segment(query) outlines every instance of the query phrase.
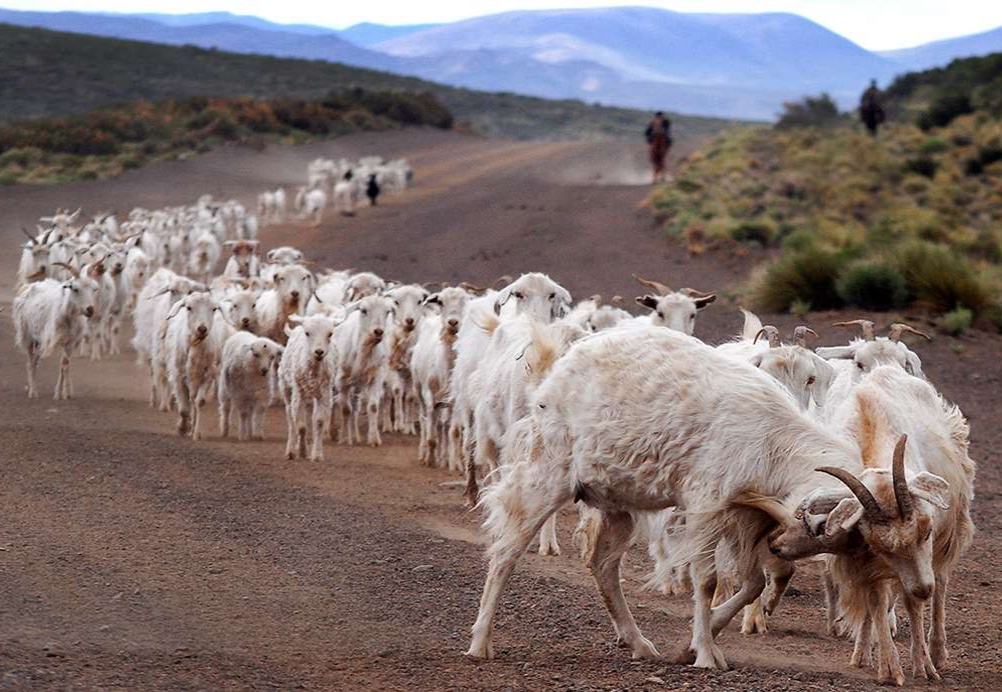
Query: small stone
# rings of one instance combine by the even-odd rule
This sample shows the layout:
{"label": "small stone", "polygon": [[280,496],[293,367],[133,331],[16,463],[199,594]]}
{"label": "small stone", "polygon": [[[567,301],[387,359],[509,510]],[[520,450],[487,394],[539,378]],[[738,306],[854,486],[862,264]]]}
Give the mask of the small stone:
{"label": "small stone", "polygon": [[653,675],[646,678],[645,682],[662,685],[665,684],[664,679],[658,676]]}
{"label": "small stone", "polygon": [[433,565],[427,564],[423,564],[413,567],[411,572],[416,572],[427,571],[433,569]]}

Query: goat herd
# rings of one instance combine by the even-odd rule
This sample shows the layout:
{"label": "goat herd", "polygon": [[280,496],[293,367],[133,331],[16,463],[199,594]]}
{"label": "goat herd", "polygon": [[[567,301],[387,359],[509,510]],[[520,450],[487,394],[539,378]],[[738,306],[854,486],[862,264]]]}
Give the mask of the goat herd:
{"label": "goat herd", "polygon": [[[382,432],[419,434],[418,461],[466,474],[466,501],[484,507],[491,540],[489,568],[468,654],[490,659],[495,610],[515,563],[538,534],[541,554],[558,554],[555,514],[571,502],[579,506],[578,547],[591,569],[618,636],[638,658],[659,655],[632,618],[620,584],[620,561],[632,540],[643,539],[655,564],[652,582],[667,592],[690,587],[695,595],[690,658],[697,666],[722,669],[728,664],[714,637],[745,607],[744,631],[765,631],[765,618],[775,610],[800,560],[824,560],[829,630],[854,638],[853,665],[874,663],[879,680],[900,685],[905,681],[894,640],[899,600],[911,621],[911,657],[916,678],[935,678],[947,659],[945,613],[950,574],[971,542],[974,463],[968,456],[968,427],[960,411],[940,396],[903,336],[917,331],[899,323],[879,337],[870,321],[854,320],[862,335],[841,347],[810,349],[811,329],[798,327],[790,344],[748,312],[739,338],[713,348],[692,336],[697,316],[716,296],[635,277],[647,290],[636,302],[650,311],[639,318],[597,296],[575,303],[567,290],[543,273],[501,278],[495,287],[400,284],[367,272],[316,270],[295,247],[277,247],[259,256],[254,217],[238,203],[202,198],[195,205],[151,211],[135,208],[121,224],[111,215],[77,227],[75,214],[59,212],[25,243],[13,312],[17,344],[28,356],[28,397],[37,396],[36,371],[40,357],[61,354],[55,398],[70,397],[70,355],[117,353],[121,322],[131,313],[137,359],[150,376],[150,405],[177,412],[178,433],[201,438],[205,405],[216,396],[221,436],[261,440],[265,411],[277,397],[286,405],[287,457],[322,461],[325,440],[380,445]],[[298,208],[307,217],[354,179],[343,163],[314,162]],[[284,212],[284,192],[261,195],[258,216],[263,224],[279,220]],[[383,185],[405,186],[411,175],[405,163],[384,166]],[[231,252],[221,276],[214,273],[222,247]],[[931,603],[931,628],[923,622]]]}

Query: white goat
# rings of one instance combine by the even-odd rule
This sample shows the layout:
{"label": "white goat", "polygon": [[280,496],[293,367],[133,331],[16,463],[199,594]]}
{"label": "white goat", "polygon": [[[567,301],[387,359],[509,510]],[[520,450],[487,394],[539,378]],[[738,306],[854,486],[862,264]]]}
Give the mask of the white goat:
{"label": "white goat", "polygon": [[389,349],[384,337],[393,306],[390,300],[379,295],[371,295],[348,305],[346,320],[334,334],[339,356],[339,368],[336,386],[338,394],[338,411],[340,418],[338,429],[338,441],[343,444],[352,444],[356,440],[362,440],[358,421],[363,410],[367,415],[367,444],[377,446],[381,444],[379,413],[388,363]]}
{"label": "white goat", "polygon": [[314,315],[300,319],[297,315],[291,320],[300,324],[294,329],[288,331],[288,341],[278,369],[278,382],[285,404],[288,430],[286,457],[291,460],[298,454],[299,458],[307,458],[307,407],[312,403],[312,443],[308,458],[313,461],[323,461],[323,440],[332,412],[338,353],[333,337],[338,323],[334,318],[323,315]]}
{"label": "white goat", "polygon": [[464,289],[457,287],[447,287],[427,298],[426,304],[438,306],[440,312],[427,315],[421,320],[409,364],[418,401],[420,436],[418,458],[421,463],[434,466],[446,460],[444,456],[447,448],[448,420],[446,405],[451,372],[455,357],[454,345],[462,323],[464,310],[470,296]]}
{"label": "white goat", "polygon": [[37,371],[39,360],[52,354],[57,348],[62,351],[59,372],[54,395],[55,399],[67,399],[73,396],[69,370],[70,358],[78,346],[83,332],[83,320],[94,317],[97,286],[92,279],[77,274],[71,270],[75,274],[70,280],[62,282],[51,279],[45,279],[23,286],[13,301],[13,318],[15,330],[15,343],[27,354],[28,398],[37,398]]}
{"label": "white goat", "polygon": [[[487,524],[494,538],[488,574],[468,655],[492,657],[491,630],[497,604],[515,562],[550,515],[571,500],[583,501],[603,511],[601,525],[589,562],[618,634],[638,657],[658,657],[657,651],[636,626],[622,593],[618,568],[633,529],[632,512],[680,507],[686,510],[686,540],[675,560],[692,564],[695,599],[691,652],[698,667],[726,668],[725,657],[712,639],[737,612],[760,594],[765,582],[759,555],[771,522],[760,508],[749,509],[760,497],[791,498],[794,503],[816,488],[832,484],[812,471],[817,465],[856,472],[863,469],[858,446],[830,432],[800,410],[791,396],[769,377],[752,366],[721,355],[692,338],[663,328],[612,330],[583,340],[558,362],[536,394],[532,415],[518,423],[508,439],[501,479],[486,492]],[[715,583],[714,549],[722,542],[727,543],[747,580],[738,593],[711,613],[710,603]]]}
{"label": "white goat", "polygon": [[281,343],[286,339],[284,329],[288,318],[305,307],[308,297],[312,294],[314,281],[312,274],[306,268],[299,265],[279,265],[274,271],[273,277],[274,287],[264,291],[257,300],[256,309],[259,333]]}
{"label": "white goat", "polygon": [[177,405],[179,417],[177,427],[179,435],[191,435],[194,440],[201,439],[201,413],[216,382],[216,372],[219,347],[212,343],[211,330],[218,305],[208,292],[196,292],[176,301],[167,317],[162,339],[164,343],[163,356],[173,397]]}
{"label": "white goat", "polygon": [[219,407],[219,420],[221,437],[228,437],[231,418],[238,418],[240,440],[263,439],[263,420],[265,411],[274,398],[271,374],[283,352],[282,346],[271,340],[245,331],[239,331],[230,336],[223,346],[218,382],[217,396]]}

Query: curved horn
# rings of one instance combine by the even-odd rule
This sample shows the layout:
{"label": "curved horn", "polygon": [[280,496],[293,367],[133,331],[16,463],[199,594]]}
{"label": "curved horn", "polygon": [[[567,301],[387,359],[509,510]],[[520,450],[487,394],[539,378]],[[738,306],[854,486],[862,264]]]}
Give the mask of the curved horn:
{"label": "curved horn", "polygon": [[680,289],[680,292],[694,299],[705,298],[715,294],[711,292],[704,292],[688,287]]}
{"label": "curved horn", "polygon": [[800,347],[807,348],[807,337],[811,336],[818,340],[819,336],[813,329],[803,325],[800,325],[795,328],[793,336],[794,343]]}
{"label": "curved horn", "polygon": [[873,341],[875,337],[874,330],[874,322],[863,319],[854,319],[856,320],[851,320],[833,323],[833,326],[845,328],[859,327],[863,337],[867,341]]}
{"label": "curved horn", "polygon": [[931,336],[904,323],[893,323],[889,329],[888,336],[892,341],[896,342],[900,341],[902,336],[905,332],[918,335],[931,342]]}
{"label": "curved horn", "polygon": [[904,458],[907,439],[907,434],[902,434],[895,447],[893,456],[892,469],[893,486],[900,517],[905,520],[910,519],[914,511],[914,502],[907,484],[904,466]]}
{"label": "curved horn", "polygon": [[756,334],[753,340],[753,344],[755,344],[761,336],[765,335],[771,348],[777,348],[781,346],[780,336],[777,328],[770,325],[768,325],[761,328]]}
{"label": "curved horn", "polygon": [[632,274],[632,277],[636,282],[645,287],[655,291],[661,295],[672,293],[672,290],[667,285],[651,280],[645,279],[637,274]]}
{"label": "curved horn", "polygon": [[873,520],[877,521],[886,520],[886,514],[867,487],[856,476],[844,469],[833,467],[819,467],[814,470],[833,476],[845,484],[861,504],[866,515]]}
{"label": "curved horn", "polygon": [[485,287],[478,286],[464,281],[458,284],[459,287],[469,292],[481,294],[485,293],[488,289]]}
{"label": "curved horn", "polygon": [[34,236],[32,236],[22,225],[21,229],[22,233],[27,237],[30,244],[35,245],[37,241]]}
{"label": "curved horn", "polygon": [[510,275],[506,274],[499,277],[495,281],[493,285],[494,287],[502,286],[506,286],[514,281],[514,278]]}
{"label": "curved horn", "polygon": [[61,262],[53,262],[52,265],[62,267],[68,271],[76,278],[80,277],[79,271],[75,268],[67,263]]}

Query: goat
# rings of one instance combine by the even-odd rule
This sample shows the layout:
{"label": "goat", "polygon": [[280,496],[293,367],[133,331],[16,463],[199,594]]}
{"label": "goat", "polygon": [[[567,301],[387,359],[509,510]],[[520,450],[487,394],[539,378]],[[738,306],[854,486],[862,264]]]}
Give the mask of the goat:
{"label": "goat", "polygon": [[[862,467],[858,446],[829,431],[799,409],[792,397],[759,369],[719,354],[692,338],[668,329],[613,330],[584,339],[556,364],[535,395],[531,415],[516,424],[505,445],[501,479],[485,493],[486,525],[494,538],[487,577],[468,655],[492,658],[491,630],[498,600],[516,561],[548,517],[570,500],[583,501],[603,512],[600,527],[589,562],[618,634],[632,649],[634,657],[658,657],[655,647],[639,632],[622,594],[618,568],[633,528],[632,512],[681,507],[686,511],[686,536],[675,560],[692,563],[695,603],[691,650],[697,667],[726,668],[725,657],[712,639],[740,609],[759,596],[765,581],[758,556],[771,523],[764,513],[746,508],[758,496],[799,499],[825,482],[812,472],[815,465],[858,472]],[[710,602],[715,586],[714,550],[722,541],[730,545],[746,581],[739,593],[711,613]]]}
{"label": "goat", "polygon": [[190,434],[195,441],[201,439],[201,413],[216,381],[218,345],[212,343],[211,332],[218,305],[208,292],[201,291],[192,293],[176,302],[167,316],[162,338],[163,344],[163,356],[172,393],[178,409],[178,433],[183,436]]}
{"label": "goat", "polygon": [[68,265],[64,265],[73,275],[71,279],[62,282],[51,279],[45,279],[25,285],[20,289],[13,302],[13,318],[15,329],[15,343],[27,354],[28,398],[37,398],[37,371],[39,359],[50,356],[58,347],[62,352],[54,399],[69,399],[72,395],[69,367],[71,355],[79,344],[83,331],[83,320],[95,316],[95,304],[98,288],[94,280],[77,272]]}
{"label": "goat", "polygon": [[339,355],[339,368],[336,385],[340,419],[338,440],[343,444],[352,444],[354,440],[361,439],[359,428],[359,417],[363,409],[367,415],[367,433],[366,440],[369,445],[378,446],[382,443],[379,427],[379,413],[384,386],[388,356],[388,346],[384,338],[393,307],[391,300],[378,295],[371,295],[354,302],[347,307],[345,321],[334,335]]}
{"label": "goat", "polygon": [[333,337],[339,321],[325,315],[314,315],[304,318],[295,315],[290,321],[298,325],[293,329],[286,328],[288,340],[278,368],[278,383],[285,405],[288,429],[286,457],[291,460],[297,456],[301,459],[307,458],[307,406],[312,405],[312,444],[308,456],[311,461],[323,461],[323,438],[332,412],[335,380],[337,373],[338,351]]}
{"label": "goat", "polygon": [[263,420],[266,407],[271,403],[273,397],[271,372],[283,354],[282,346],[271,340],[241,330],[231,335],[224,343],[219,371],[217,394],[220,431],[222,438],[228,437],[231,416],[239,419],[239,440],[263,439]]}
{"label": "goat", "polygon": [[697,313],[716,301],[716,295],[712,293],[703,293],[690,288],[684,288],[679,291],[673,291],[665,284],[645,279],[637,275],[632,276],[640,284],[652,290],[653,293],[635,298],[637,303],[650,309],[649,323],[655,326],[663,326],[691,336],[694,332]]}

